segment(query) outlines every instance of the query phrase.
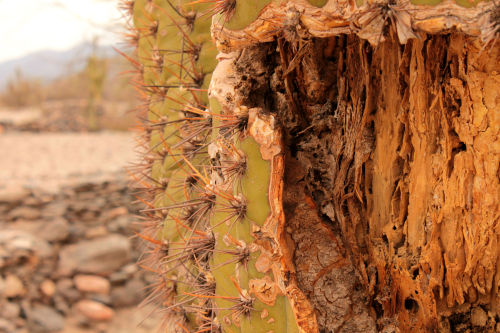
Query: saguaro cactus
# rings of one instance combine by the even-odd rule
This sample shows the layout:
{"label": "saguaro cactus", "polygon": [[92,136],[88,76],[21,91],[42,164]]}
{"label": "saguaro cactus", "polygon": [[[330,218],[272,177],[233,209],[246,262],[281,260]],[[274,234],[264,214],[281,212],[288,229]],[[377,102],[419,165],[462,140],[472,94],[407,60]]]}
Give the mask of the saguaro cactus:
{"label": "saguaro cactus", "polygon": [[[150,228],[138,236],[152,242],[151,255],[144,265],[159,273],[159,281],[154,294],[163,293],[165,306],[173,316],[169,318],[169,330],[215,331],[225,328],[232,331],[252,329],[260,331],[298,330],[283,284],[278,285],[276,274],[282,273],[273,266],[262,266],[274,256],[280,255],[279,245],[274,241],[262,239],[260,245],[255,240],[256,228],[261,227],[265,236],[266,220],[270,214],[283,214],[274,211],[268,196],[269,189],[273,188],[270,173],[273,156],[263,159],[259,152],[259,147],[252,137],[254,126],[256,115],[243,108],[238,112],[221,113],[214,98],[210,110],[206,91],[208,79],[215,65],[216,48],[209,40],[210,17],[205,14],[213,10],[210,3],[196,2],[173,2],[137,1],[125,5],[133,14],[136,34],[131,38],[138,43],[137,66],[142,74],[142,82],[148,107],[144,128],[147,147],[145,162],[136,172],[136,177],[150,196],[142,199],[149,205],[145,210]],[[276,132],[265,133],[277,144],[282,145]]]}
{"label": "saguaro cactus", "polygon": [[143,265],[159,274],[153,297],[161,294],[164,308],[169,312],[167,331],[286,332],[495,331],[498,318],[498,254],[500,130],[499,6],[494,2],[444,1],[402,1],[344,2],[335,0],[249,1],[236,0],[140,1],[125,3],[134,18],[133,40],[138,46],[136,63],[147,108],[144,123],[145,150],[144,163],[135,170],[137,180],[144,185],[146,228],[139,236],[152,244]]}

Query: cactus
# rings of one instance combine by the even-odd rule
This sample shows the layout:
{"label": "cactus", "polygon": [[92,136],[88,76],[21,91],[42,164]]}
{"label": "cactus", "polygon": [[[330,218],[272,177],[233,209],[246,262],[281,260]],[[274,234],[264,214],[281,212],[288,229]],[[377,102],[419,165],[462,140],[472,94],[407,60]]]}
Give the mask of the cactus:
{"label": "cactus", "polygon": [[144,191],[149,196],[140,199],[148,203],[145,212],[151,221],[147,230],[139,236],[152,242],[151,257],[143,263],[149,269],[158,273],[158,280],[151,297],[163,296],[163,304],[171,313],[170,330],[175,331],[194,328],[209,315],[192,295],[201,292],[211,294],[206,268],[212,235],[207,230],[206,219],[212,204],[203,184],[203,175],[195,173],[194,165],[202,165],[207,162],[205,139],[211,132],[211,116],[205,109],[208,101],[206,91],[215,62],[215,49],[210,41],[209,20],[197,18],[208,6],[192,5],[187,1],[136,1],[127,5],[134,18],[135,34],[138,47],[137,66],[142,74],[141,85],[145,92],[145,98],[148,105],[145,124],[145,143],[147,154],[138,178],[145,187]]}
{"label": "cactus", "polygon": [[92,46],[92,52],[87,60],[87,64],[85,70],[88,81],[89,89],[89,95],[86,113],[88,124],[89,131],[95,131],[99,130],[98,108],[102,101],[102,96],[103,88],[106,76],[106,60],[97,56],[98,39],[94,39]]}
{"label": "cactus", "polygon": [[[254,241],[254,226],[263,227],[270,210],[266,192],[271,187],[269,177],[270,163],[260,156],[258,146],[252,140],[247,128],[248,114],[218,113],[215,106],[209,111],[206,90],[211,72],[215,66],[215,47],[209,40],[209,18],[204,14],[213,10],[208,2],[175,2],[137,1],[127,5],[133,16],[137,37],[131,38],[138,43],[137,66],[142,75],[141,85],[146,94],[148,109],[145,125],[147,155],[137,180],[145,186],[144,191],[151,197],[141,198],[148,206],[144,211],[150,220],[148,229],[138,236],[150,242],[152,256],[144,261],[143,265],[159,274],[159,280],[150,299],[162,292],[164,305],[172,316],[169,320],[169,331],[215,331],[226,328],[232,331],[254,328],[260,331],[298,330],[291,308],[282,286],[277,287],[272,271],[255,268],[259,258],[275,254]],[[269,287],[273,287],[271,295],[265,295]]]}
{"label": "cactus", "polygon": [[[144,232],[137,235],[150,242],[150,255],[142,264],[159,275],[151,299],[161,295],[163,307],[169,312],[167,332],[316,332],[320,331],[369,332],[392,329],[430,331],[454,328],[453,314],[460,313],[465,293],[473,305],[480,293],[484,304],[494,304],[495,296],[485,302],[488,287],[465,266],[454,249],[440,243],[440,237],[452,237],[440,230],[439,223],[419,222],[405,227],[405,214],[415,215],[416,193],[424,193],[414,173],[432,152],[416,145],[419,140],[430,145],[421,129],[434,120],[443,128],[451,128],[446,139],[431,131],[437,142],[447,142],[446,157],[437,157],[432,163],[437,168],[440,160],[460,155],[456,141],[474,126],[462,127],[447,112],[464,106],[452,104],[456,95],[471,105],[481,103],[466,96],[463,85],[475,90],[479,66],[492,80],[484,85],[496,91],[498,64],[499,8],[494,2],[417,0],[413,1],[342,2],[333,0],[253,1],[231,0],[162,1],[140,0],[125,3],[135,22],[131,40],[138,45],[135,64],[142,77],[139,82],[147,107],[144,123],[146,157],[133,176],[144,186],[142,199],[147,206]],[[488,120],[475,127],[485,130],[490,141],[497,125],[491,110],[499,104],[486,95]],[[407,87],[428,84],[438,89],[440,80],[448,81],[444,93],[423,97]],[[444,177],[462,191],[466,182],[449,170],[436,178],[436,188],[445,187]],[[427,205],[424,213],[432,211],[431,221],[441,221],[446,213]],[[461,287],[452,281],[457,272],[466,272],[470,278]],[[481,161],[484,154],[500,155],[481,148],[475,149],[475,161]],[[489,173],[492,194],[496,188],[494,167]],[[477,196],[479,201],[496,211],[490,199]],[[466,68],[474,73],[474,80],[458,74]],[[491,286],[491,267],[472,263],[470,257],[467,263],[487,269]],[[442,106],[442,120],[429,110]],[[481,244],[493,253],[496,247],[482,239]],[[472,62],[455,60],[464,58],[465,47]],[[414,179],[412,190],[403,179]],[[450,67],[446,76],[440,61]],[[437,59],[424,58],[434,51]],[[447,37],[439,36],[452,30],[456,31]],[[395,133],[393,142],[386,132]]]}

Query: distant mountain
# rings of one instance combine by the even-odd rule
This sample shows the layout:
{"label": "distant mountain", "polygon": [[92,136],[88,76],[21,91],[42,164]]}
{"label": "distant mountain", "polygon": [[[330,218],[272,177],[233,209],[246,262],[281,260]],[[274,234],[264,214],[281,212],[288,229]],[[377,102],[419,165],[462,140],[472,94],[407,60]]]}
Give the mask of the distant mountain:
{"label": "distant mountain", "polygon": [[[9,78],[12,78],[18,68],[22,71],[24,77],[35,77],[44,80],[49,80],[57,78],[57,77],[78,71],[84,68],[86,60],[92,51],[92,47],[91,43],[84,43],[65,51],[60,51],[46,50],[37,52],[15,59],[3,62],[0,62],[0,90],[4,88]],[[113,47],[108,45],[98,47],[98,53],[102,56],[107,57],[111,57],[117,54]]]}

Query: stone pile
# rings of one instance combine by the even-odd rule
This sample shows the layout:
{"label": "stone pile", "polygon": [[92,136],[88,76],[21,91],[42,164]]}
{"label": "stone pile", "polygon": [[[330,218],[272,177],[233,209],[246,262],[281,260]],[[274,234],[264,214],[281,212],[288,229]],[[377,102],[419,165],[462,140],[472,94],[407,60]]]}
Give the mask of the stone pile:
{"label": "stone pile", "polygon": [[138,305],[144,297],[146,286],[152,283],[151,276],[137,267],[136,262],[141,252],[141,241],[134,237],[136,214],[142,205],[135,204],[125,181],[94,184],[79,184],[51,194],[18,188],[0,189],[0,332],[16,333],[35,332],[58,332],[64,329],[67,317],[77,318],[80,325],[90,327],[96,332],[106,332],[106,326],[113,318],[118,308]]}

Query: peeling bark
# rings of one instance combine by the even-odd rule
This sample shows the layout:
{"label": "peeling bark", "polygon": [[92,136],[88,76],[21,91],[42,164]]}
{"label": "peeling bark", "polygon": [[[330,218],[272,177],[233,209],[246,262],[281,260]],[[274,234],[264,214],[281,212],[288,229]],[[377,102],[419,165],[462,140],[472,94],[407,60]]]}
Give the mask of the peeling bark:
{"label": "peeling bark", "polygon": [[425,37],[425,34],[435,34],[453,30],[472,36],[479,36],[486,40],[492,31],[498,33],[498,6],[494,1],[482,2],[472,8],[465,8],[458,5],[453,1],[445,1],[433,6],[413,5],[410,0],[399,0],[393,4],[385,0],[366,1],[362,6],[357,6],[355,1],[329,1],[321,8],[311,5],[307,0],[293,0],[295,1],[272,2],[263,9],[258,18],[247,27],[241,30],[234,30],[224,29],[224,21],[217,17],[213,20],[212,33],[217,43],[218,49],[226,51],[246,47],[260,43],[273,41],[275,37],[292,29],[298,32],[316,37],[326,38],[343,34],[357,34],[360,38],[368,40],[372,45],[377,45],[385,40],[384,29],[394,23],[399,41],[404,45],[409,39]]}

